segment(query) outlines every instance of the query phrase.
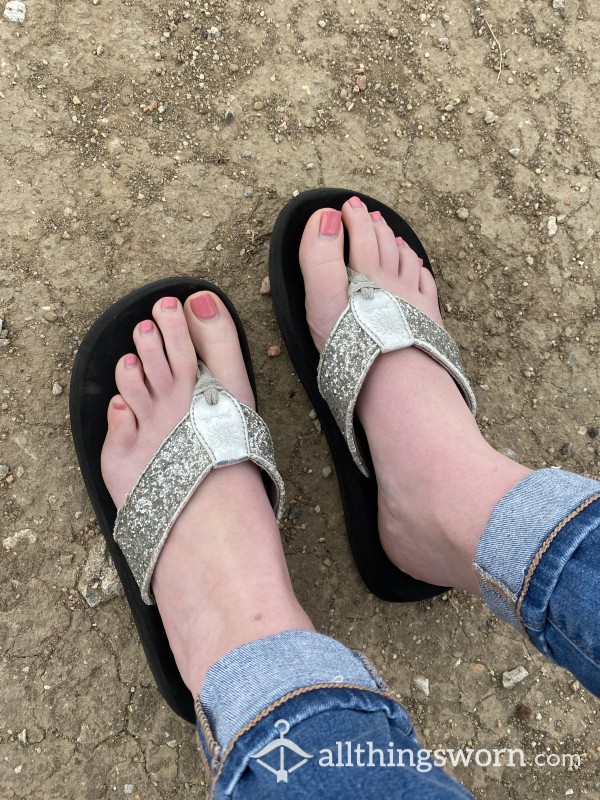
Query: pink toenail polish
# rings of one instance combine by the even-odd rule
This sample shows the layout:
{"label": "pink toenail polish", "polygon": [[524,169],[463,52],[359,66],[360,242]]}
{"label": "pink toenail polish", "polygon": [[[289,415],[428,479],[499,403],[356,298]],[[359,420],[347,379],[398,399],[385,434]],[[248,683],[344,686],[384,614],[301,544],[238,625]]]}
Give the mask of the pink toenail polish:
{"label": "pink toenail polish", "polygon": [[161,307],[163,311],[174,311],[177,307],[177,299],[174,297],[164,297],[161,302]]}
{"label": "pink toenail polish", "polygon": [[370,214],[371,217],[374,222],[380,222],[383,218],[380,212],[376,210]]}
{"label": "pink toenail polish", "polygon": [[127,354],[124,359],[124,363],[126,368],[131,368],[136,366],[138,362],[138,357],[134,354]]}
{"label": "pink toenail polish", "polygon": [[333,238],[337,236],[340,230],[341,224],[341,211],[329,211],[323,212],[320,221],[319,236],[324,237]]}
{"label": "pink toenail polish", "polygon": [[349,199],[349,203],[352,208],[359,208],[363,206],[363,204],[359,197],[354,196]]}
{"label": "pink toenail polish", "polygon": [[140,323],[139,327],[140,333],[145,335],[153,333],[154,329],[154,325],[152,321],[146,320]]}
{"label": "pink toenail polish", "polygon": [[209,320],[218,317],[219,315],[218,309],[213,297],[210,293],[199,295],[191,299],[190,306],[196,317],[201,320]]}
{"label": "pink toenail polish", "polygon": [[405,243],[403,238],[401,237],[396,237],[395,240],[398,245],[402,245]]}
{"label": "pink toenail polish", "polygon": [[117,409],[118,410],[125,410],[127,407],[124,401],[119,397],[120,398],[115,398],[112,403],[113,408]]}

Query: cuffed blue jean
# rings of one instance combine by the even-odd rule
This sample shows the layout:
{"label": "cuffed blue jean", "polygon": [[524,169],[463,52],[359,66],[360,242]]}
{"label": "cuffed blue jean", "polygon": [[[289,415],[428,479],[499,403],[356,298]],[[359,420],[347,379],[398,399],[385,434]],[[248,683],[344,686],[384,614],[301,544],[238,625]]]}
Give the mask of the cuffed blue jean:
{"label": "cuffed blue jean", "polygon": [[[301,798],[418,798],[425,800],[472,797],[467,791],[441,769],[442,759],[420,748],[406,710],[392,696],[364,657],[330,638],[309,631],[289,631],[236,648],[210,668],[197,704],[199,742],[211,779],[211,794],[217,798],[282,798],[294,800]],[[600,482],[552,468],[531,473],[497,503],[479,543],[474,565],[484,597],[493,611],[526,636],[546,657],[567,669],[593,693],[600,697]]]}

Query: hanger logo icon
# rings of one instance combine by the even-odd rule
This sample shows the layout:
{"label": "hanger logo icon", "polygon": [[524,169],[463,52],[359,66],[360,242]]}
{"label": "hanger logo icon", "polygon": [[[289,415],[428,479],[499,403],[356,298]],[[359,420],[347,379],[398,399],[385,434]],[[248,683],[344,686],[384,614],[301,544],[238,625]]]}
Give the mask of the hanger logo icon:
{"label": "hanger logo icon", "polygon": [[[286,739],[286,735],[290,729],[290,725],[287,721],[282,719],[277,721],[274,726],[279,732],[279,738],[271,742],[252,757],[263,767],[275,775],[277,783],[282,782],[287,783],[290,774],[305,764],[313,756],[303,750],[290,739]],[[264,758],[278,750],[278,764],[274,766],[266,761]],[[299,760],[297,760],[290,766],[286,768],[286,757],[289,762],[291,758],[290,754],[298,756]]]}

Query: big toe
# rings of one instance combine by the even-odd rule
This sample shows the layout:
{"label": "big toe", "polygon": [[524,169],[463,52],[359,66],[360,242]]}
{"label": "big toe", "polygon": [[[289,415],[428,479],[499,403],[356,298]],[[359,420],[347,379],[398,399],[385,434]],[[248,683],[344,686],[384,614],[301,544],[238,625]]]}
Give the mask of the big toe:
{"label": "big toe", "polygon": [[300,246],[299,258],[305,286],[307,321],[317,349],[321,350],[333,326],[347,303],[348,295],[348,281],[344,256],[344,236],[341,211],[325,208],[317,211],[310,217],[304,230]]}
{"label": "big toe", "polygon": [[235,323],[222,300],[214,293],[204,290],[189,297],[184,306],[184,311],[193,344],[202,361],[220,384],[237,399],[250,407],[254,408],[255,401],[241,350]]}

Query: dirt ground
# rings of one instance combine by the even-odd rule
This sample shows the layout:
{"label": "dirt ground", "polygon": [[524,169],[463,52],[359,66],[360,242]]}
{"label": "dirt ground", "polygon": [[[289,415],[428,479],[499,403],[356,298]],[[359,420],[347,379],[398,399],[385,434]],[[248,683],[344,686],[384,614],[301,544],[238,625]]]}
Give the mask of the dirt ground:
{"label": "dirt ground", "polygon": [[[595,0],[409,1],[343,0],[244,1],[27,0],[25,23],[0,19],[0,340],[1,379],[0,782],[0,798],[185,798],[204,792],[192,728],[171,713],[155,689],[124,599],[112,574],[77,467],[67,419],[70,368],[81,338],[98,313],[126,292],[151,280],[179,273],[205,277],[223,286],[240,310],[252,347],[262,412],[270,425],[289,496],[282,534],[296,591],[319,629],[368,654],[410,712],[426,747],[522,748],[527,753],[580,754],[582,767],[458,767],[454,772],[478,798],[600,797],[598,702],[564,671],[550,665],[481,603],[457,592],[417,606],[392,606],[367,595],[349,555],[335,476],[322,477],[331,457],[286,354],[269,359],[266,348],[281,343],[270,300],[259,292],[266,269],[270,230],[278,211],[294,192],[317,186],[342,186],[365,191],[396,207],[414,224],[432,256],[450,331],[457,337],[480,404],[479,421],[488,441],[534,468],[550,464],[599,477],[598,401],[600,186],[600,8]],[[529,675],[512,688],[504,688],[501,674],[522,665]]]}

